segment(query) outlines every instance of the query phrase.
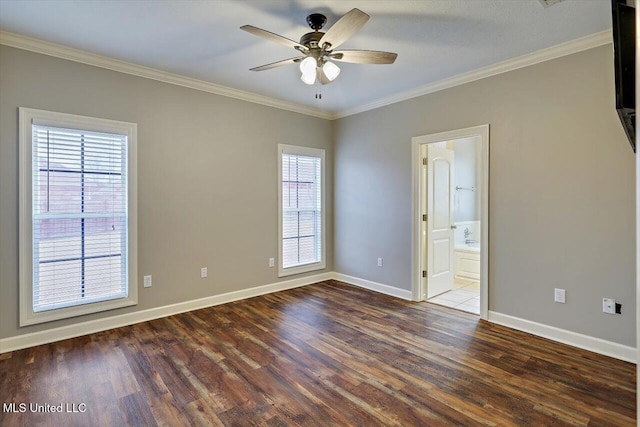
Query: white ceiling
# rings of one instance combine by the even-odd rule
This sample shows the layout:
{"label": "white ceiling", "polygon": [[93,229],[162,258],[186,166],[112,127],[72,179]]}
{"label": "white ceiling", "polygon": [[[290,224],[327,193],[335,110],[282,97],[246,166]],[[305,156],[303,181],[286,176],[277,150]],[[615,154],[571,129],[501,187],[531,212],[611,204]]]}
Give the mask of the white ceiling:
{"label": "white ceiling", "polygon": [[[164,71],[332,112],[345,111],[456,75],[611,28],[610,0],[566,0],[544,9],[538,0],[426,0],[412,1],[390,0],[218,0],[166,1],[132,0],[0,0],[0,30],[40,39]],[[297,66],[293,65],[260,72],[250,72],[249,68],[296,56],[297,51],[241,31],[240,26],[250,24],[296,40],[310,30],[304,19],[309,13],[320,12],[329,18],[324,30],[355,6],[372,16],[365,27],[340,47],[346,49],[367,49],[397,52],[398,58],[394,65],[366,65],[339,63],[343,71],[334,83],[322,87],[322,100],[315,100],[316,87],[302,84]]]}

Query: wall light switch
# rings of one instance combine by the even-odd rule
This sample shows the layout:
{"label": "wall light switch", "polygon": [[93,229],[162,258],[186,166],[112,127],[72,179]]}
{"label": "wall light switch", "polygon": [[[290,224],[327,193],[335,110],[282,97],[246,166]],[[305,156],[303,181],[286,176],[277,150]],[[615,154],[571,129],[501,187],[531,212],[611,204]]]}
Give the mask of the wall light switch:
{"label": "wall light switch", "polygon": [[152,276],[150,275],[145,275],[143,279],[144,279],[143,284],[144,287],[151,287],[152,285]]}
{"label": "wall light switch", "polygon": [[561,303],[566,303],[566,293],[565,289],[554,288],[554,302]]}
{"label": "wall light switch", "polygon": [[271,268],[275,266],[275,259],[273,258],[269,258],[268,262],[268,266]]}

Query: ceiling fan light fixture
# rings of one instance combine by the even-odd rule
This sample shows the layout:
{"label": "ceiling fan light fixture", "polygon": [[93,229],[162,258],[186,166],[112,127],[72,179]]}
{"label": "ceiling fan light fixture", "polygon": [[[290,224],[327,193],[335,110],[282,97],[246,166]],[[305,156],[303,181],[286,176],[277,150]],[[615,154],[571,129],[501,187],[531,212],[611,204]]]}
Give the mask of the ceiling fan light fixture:
{"label": "ceiling fan light fixture", "polygon": [[305,84],[312,85],[315,83],[316,78],[316,74],[317,62],[315,58],[309,55],[308,57],[301,61],[299,67],[302,74],[301,79]]}
{"label": "ceiling fan light fixture", "polygon": [[300,71],[304,74],[309,74],[315,73],[317,65],[317,62],[315,58],[311,56],[309,56],[300,62],[300,67],[299,65]]}
{"label": "ceiling fan light fixture", "polygon": [[302,73],[301,78],[301,79],[304,83],[308,85],[312,85],[315,83],[316,77],[316,73],[315,71],[311,73]]}
{"label": "ceiling fan light fixture", "polygon": [[340,73],[340,69],[336,64],[326,61],[322,67],[322,70],[324,74],[329,81],[334,81]]}

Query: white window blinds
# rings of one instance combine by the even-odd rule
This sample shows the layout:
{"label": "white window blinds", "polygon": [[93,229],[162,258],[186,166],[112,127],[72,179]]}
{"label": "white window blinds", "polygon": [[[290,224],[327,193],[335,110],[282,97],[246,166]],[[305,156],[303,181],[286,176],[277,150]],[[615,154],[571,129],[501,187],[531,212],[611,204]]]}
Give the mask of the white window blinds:
{"label": "white window blinds", "polygon": [[32,259],[33,283],[33,311],[37,312],[127,297],[128,290],[127,151],[127,136],[37,125],[32,126],[32,205],[33,255]]}
{"label": "white window blinds", "polygon": [[322,179],[321,175],[322,167],[322,158],[313,156],[287,153],[282,153],[281,165],[282,189],[282,236],[282,268],[288,268],[322,261]]}

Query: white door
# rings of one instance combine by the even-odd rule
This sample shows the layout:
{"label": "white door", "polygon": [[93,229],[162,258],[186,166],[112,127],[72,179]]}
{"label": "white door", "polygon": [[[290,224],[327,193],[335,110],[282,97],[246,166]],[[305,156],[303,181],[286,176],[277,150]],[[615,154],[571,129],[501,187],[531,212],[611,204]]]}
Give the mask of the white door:
{"label": "white door", "polygon": [[427,299],[452,289],[454,281],[454,230],[453,215],[454,201],[453,194],[454,188],[453,169],[454,151],[433,144],[427,144],[427,219],[426,242]]}

